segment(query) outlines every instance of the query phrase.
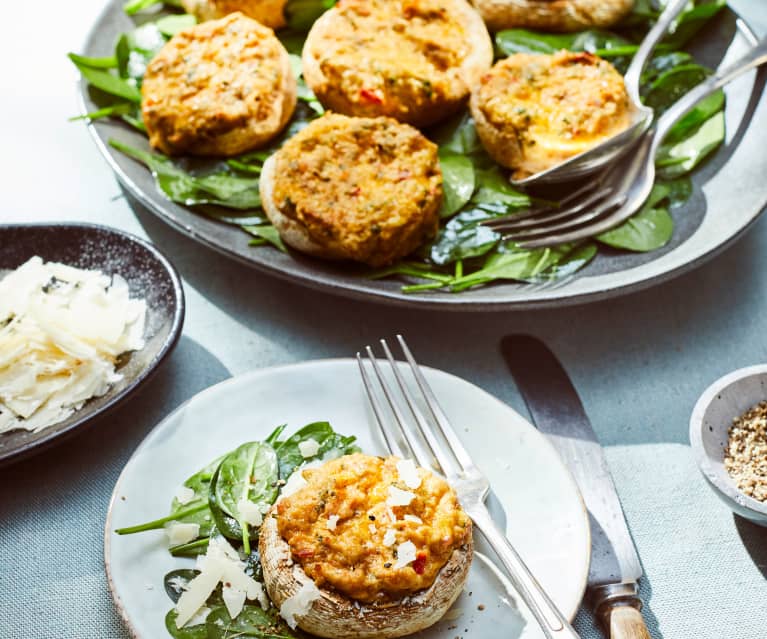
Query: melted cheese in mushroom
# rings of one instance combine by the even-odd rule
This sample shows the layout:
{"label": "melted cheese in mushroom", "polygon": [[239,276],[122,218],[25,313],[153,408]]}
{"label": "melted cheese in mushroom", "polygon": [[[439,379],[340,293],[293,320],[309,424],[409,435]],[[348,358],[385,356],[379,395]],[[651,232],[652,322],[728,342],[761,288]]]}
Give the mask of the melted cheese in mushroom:
{"label": "melted cheese in mushroom", "polygon": [[363,602],[393,600],[429,587],[454,550],[467,543],[471,534],[471,522],[458,503],[455,493],[444,480],[424,469],[417,469],[421,480],[417,488],[399,473],[395,456],[385,459],[355,453],[330,461],[321,467],[302,471],[307,485],[280,501],[277,508],[279,534],[289,544],[293,558],[319,587],[330,587],[347,596]]}
{"label": "melted cheese in mushroom", "polygon": [[630,105],[622,77],[609,62],[591,54],[561,51],[555,55],[517,54],[500,61],[483,77],[472,98],[472,111],[478,122],[478,132],[489,153],[501,164],[517,170],[516,177],[523,177],[546,169],[593,146],[628,127],[631,120]]}

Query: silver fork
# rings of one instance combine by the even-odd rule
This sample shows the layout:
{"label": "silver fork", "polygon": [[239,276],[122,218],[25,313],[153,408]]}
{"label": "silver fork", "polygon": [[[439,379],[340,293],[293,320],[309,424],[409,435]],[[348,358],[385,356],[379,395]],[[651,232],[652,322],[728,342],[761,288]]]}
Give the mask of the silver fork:
{"label": "silver fork", "polygon": [[[397,340],[408,363],[428,412],[428,419],[421,411],[385,340],[379,341],[397,382],[400,400],[395,399],[397,392],[387,381],[371,347],[366,346],[367,357],[392,413],[397,427],[386,418],[361,354],[357,352],[357,359],[365,388],[379,428],[390,451],[405,458],[412,456],[421,467],[433,467],[437,463],[448,483],[454,488],[463,508],[494,550],[507,570],[513,585],[538,622],[547,639],[578,639],[578,635],[541,586],[502,531],[493,520],[484,503],[489,491],[489,482],[476,466],[461,443],[402,336],[397,334]],[[402,399],[413,420],[407,420],[400,406]],[[430,426],[429,419],[437,426],[438,432]]]}
{"label": "silver fork", "polygon": [[488,220],[482,224],[501,233],[503,239],[518,243],[521,248],[536,248],[583,240],[613,228],[626,220],[639,210],[650,194],[655,180],[655,157],[660,146],[673,126],[700,101],[747,71],[767,62],[767,40],[763,40],[736,62],[715,74],[683,96],[660,117],[653,129],[640,138],[635,144],[616,164],[560,202],[554,207],[541,207],[519,214],[513,214]]}

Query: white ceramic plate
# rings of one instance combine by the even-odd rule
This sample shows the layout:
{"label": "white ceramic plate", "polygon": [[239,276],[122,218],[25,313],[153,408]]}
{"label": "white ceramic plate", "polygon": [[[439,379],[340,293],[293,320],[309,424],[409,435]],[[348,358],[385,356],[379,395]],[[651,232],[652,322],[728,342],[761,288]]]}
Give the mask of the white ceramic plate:
{"label": "white ceramic plate", "polygon": [[[356,435],[364,453],[385,454],[385,448],[376,431],[354,359],[316,361],[255,371],[206,389],[163,420],[139,446],[121,474],[113,494],[105,529],[105,560],[108,579],[115,603],[134,638],[157,639],[168,636],[163,619],[173,604],[163,590],[163,576],[172,569],[193,566],[193,560],[170,557],[162,530],[123,537],[114,534],[114,529],[164,516],[178,487],[188,477],[211,460],[245,442],[264,438],[277,424],[288,423],[287,434],[312,421],[328,420],[339,433]],[[587,515],[575,483],[548,440],[515,411],[472,384],[441,371],[424,368],[425,374],[476,462],[489,478],[494,491],[488,501],[492,512],[545,588],[567,616],[574,617],[584,593],[589,564],[590,538]],[[472,566],[467,587],[447,618],[417,636],[432,639],[464,635],[467,629],[481,639],[536,639],[543,636],[517,599],[509,584],[479,557]],[[478,537],[477,551],[492,555]]]}

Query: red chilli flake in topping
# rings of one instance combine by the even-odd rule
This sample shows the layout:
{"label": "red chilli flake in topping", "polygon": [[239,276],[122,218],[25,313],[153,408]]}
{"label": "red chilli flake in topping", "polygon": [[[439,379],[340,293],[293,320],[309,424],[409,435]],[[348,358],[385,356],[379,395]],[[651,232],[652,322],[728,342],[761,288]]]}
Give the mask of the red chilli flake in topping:
{"label": "red chilli flake in topping", "polygon": [[424,573],[427,557],[426,552],[419,552],[412,566],[417,575],[421,575]]}
{"label": "red chilli flake in topping", "polygon": [[360,89],[360,97],[369,102],[376,104],[382,104],[383,100],[378,94],[370,90],[366,89]]}

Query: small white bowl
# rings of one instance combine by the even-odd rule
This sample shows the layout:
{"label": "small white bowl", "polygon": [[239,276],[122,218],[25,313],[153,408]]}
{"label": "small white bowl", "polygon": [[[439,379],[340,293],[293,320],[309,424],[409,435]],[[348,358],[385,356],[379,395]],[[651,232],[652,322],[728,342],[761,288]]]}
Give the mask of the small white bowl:
{"label": "small white bowl", "polygon": [[757,365],[737,370],[719,379],[706,389],[694,407],[690,422],[690,443],[697,462],[704,477],[715,492],[735,513],[760,525],[767,526],[767,504],[747,496],[739,491],[734,481],[724,467],[724,453],[728,440],[728,430],[733,420],[761,401],[767,400],[767,365]]}

